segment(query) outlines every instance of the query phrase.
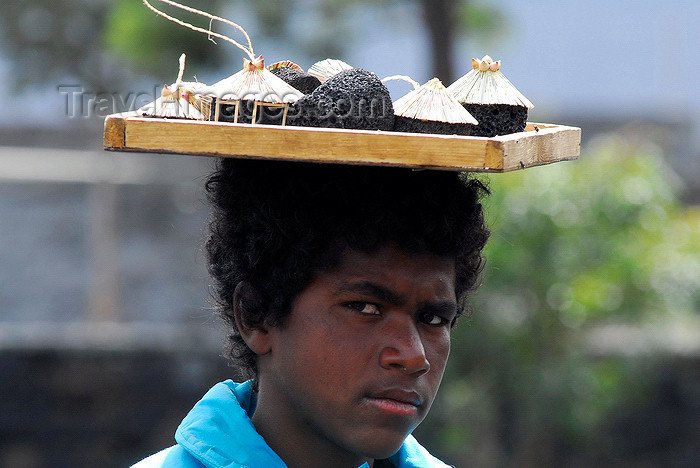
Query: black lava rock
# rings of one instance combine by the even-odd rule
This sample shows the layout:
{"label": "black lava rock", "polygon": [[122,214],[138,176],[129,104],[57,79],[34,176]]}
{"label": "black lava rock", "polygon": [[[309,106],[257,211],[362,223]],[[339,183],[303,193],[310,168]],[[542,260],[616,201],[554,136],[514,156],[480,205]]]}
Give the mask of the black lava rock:
{"label": "black lava rock", "polygon": [[296,68],[288,67],[283,67],[281,68],[276,68],[271,70],[272,73],[290,85],[304,94],[309,94],[322,84],[318,78]]}
{"label": "black lava rock", "polygon": [[526,107],[501,104],[481,105],[483,104],[463,104],[466,110],[480,123],[472,128],[471,136],[477,136],[490,137],[498,135],[502,135],[524,131],[526,125],[528,110]]}
{"label": "black lava rock", "polygon": [[432,121],[427,121],[399,116],[395,116],[394,125],[394,131],[398,132],[419,133],[426,133],[452,135],[470,136],[473,126],[470,124],[460,124]]}
{"label": "black lava rock", "polygon": [[287,121],[288,125],[335,128],[381,130],[392,131],[394,126],[394,113],[390,93],[375,74],[362,69],[355,68],[341,72],[328,80],[311,93],[304,96],[295,103],[290,109]]}

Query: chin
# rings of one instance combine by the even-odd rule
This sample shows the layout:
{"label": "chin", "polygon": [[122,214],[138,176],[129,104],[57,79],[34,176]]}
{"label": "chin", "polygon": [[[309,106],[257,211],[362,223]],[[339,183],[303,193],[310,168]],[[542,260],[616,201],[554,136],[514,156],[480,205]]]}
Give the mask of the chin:
{"label": "chin", "polygon": [[367,453],[365,456],[372,459],[377,460],[386,459],[398,452],[403,442],[391,448],[386,447],[374,449],[371,453]]}
{"label": "chin", "polygon": [[362,452],[364,456],[374,459],[384,459],[393,455],[398,451],[409,434],[403,434],[399,435],[395,434],[390,435],[376,436],[364,441],[361,444],[362,447],[360,451]]}

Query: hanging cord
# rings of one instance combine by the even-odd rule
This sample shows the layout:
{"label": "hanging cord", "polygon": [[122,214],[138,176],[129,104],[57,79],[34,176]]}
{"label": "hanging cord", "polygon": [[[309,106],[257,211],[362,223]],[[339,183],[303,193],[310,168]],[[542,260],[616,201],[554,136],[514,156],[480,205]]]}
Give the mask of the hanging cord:
{"label": "hanging cord", "polygon": [[421,86],[416,81],[407,76],[403,75],[394,75],[381,79],[382,83],[385,83],[389,81],[405,81],[411,84],[414,88],[415,89],[417,89]]}
{"label": "hanging cord", "polygon": [[[212,36],[225,40],[233,44],[245,52],[253,62],[255,58],[252,45],[250,38],[244,29],[232,21],[183,5],[171,0],[159,0],[159,1],[186,11],[206,17],[210,19],[210,29],[208,30],[198,27],[173,17],[155,8],[146,0],[142,0],[145,5],[151,10],[157,14],[175,23],[198,32],[206,33],[211,41]],[[214,19],[234,27],[243,33],[247,40],[248,46],[247,48],[228,36],[211,31],[211,26]]]}
{"label": "hanging cord", "polygon": [[182,81],[184,74],[185,62],[186,58],[186,54],[182,53],[179,59],[179,69],[178,76],[176,82],[177,86],[179,86],[182,82]]}

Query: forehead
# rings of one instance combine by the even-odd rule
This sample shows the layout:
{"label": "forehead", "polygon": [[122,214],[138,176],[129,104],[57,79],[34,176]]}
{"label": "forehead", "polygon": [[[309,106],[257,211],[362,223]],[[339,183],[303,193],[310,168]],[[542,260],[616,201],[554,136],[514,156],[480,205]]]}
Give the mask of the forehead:
{"label": "forehead", "polygon": [[429,253],[408,253],[391,244],[387,244],[374,252],[369,253],[347,248],[340,256],[339,261],[335,267],[318,275],[317,280],[329,287],[341,290],[355,284],[376,284],[384,287],[403,291],[420,290],[427,290],[443,298],[454,298],[455,292],[455,259],[451,257],[440,256]]}

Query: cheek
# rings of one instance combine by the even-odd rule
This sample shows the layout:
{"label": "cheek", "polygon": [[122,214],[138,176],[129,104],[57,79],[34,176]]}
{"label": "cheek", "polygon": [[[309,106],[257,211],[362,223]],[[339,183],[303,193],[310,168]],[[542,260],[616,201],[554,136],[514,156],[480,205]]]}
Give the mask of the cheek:
{"label": "cheek", "polygon": [[286,336],[287,340],[283,345],[285,351],[282,366],[293,374],[292,377],[303,379],[307,378],[315,387],[328,388],[332,386],[345,385],[345,381],[352,372],[352,366],[359,361],[358,342],[350,332],[326,317],[319,316],[313,325],[309,325],[299,328],[300,332],[291,340]]}
{"label": "cheek", "polygon": [[344,328],[340,326],[331,328],[331,333],[326,334],[321,344],[323,348],[323,355],[318,357],[319,365],[328,376],[330,381],[341,382],[347,379],[357,378],[357,374],[361,374],[367,371],[367,362],[372,358],[374,346],[370,343],[354,333],[350,327]]}
{"label": "cheek", "polygon": [[441,378],[445,368],[450,352],[451,343],[449,331],[448,333],[438,339],[431,342],[430,350],[427,358],[430,364],[432,371]]}

